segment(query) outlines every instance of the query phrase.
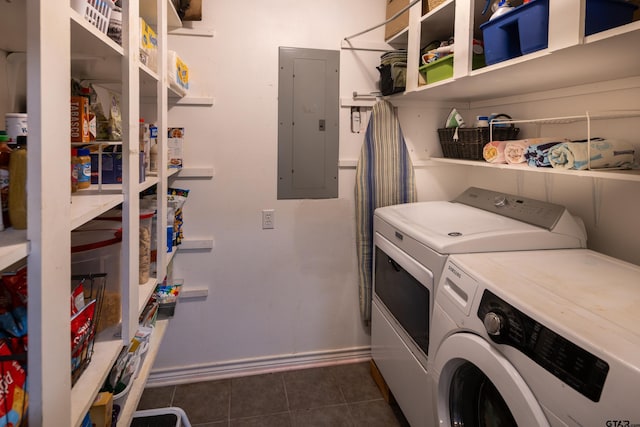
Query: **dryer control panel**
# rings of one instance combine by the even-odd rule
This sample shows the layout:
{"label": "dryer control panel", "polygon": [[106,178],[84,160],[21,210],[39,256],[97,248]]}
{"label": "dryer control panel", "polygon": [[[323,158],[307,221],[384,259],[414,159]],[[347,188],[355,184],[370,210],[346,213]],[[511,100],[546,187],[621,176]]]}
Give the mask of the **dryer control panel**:
{"label": "dryer control panel", "polygon": [[520,351],[546,370],[583,395],[595,402],[599,401],[609,369],[608,363],[566,339],[509,304],[488,290],[484,290],[477,314],[484,324],[488,334],[495,343],[512,346]]}
{"label": "dryer control panel", "polygon": [[460,203],[507,217],[550,230],[554,228],[566,210],[564,206],[533,199],[523,197],[474,187],[470,187],[451,202]]}

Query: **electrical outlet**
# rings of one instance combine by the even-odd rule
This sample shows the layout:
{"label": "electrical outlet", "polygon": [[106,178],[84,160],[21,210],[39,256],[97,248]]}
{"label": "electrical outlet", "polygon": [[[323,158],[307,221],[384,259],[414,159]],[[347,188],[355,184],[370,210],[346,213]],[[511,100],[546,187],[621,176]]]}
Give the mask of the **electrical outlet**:
{"label": "electrical outlet", "polygon": [[273,209],[265,209],[263,210],[262,211],[262,229],[274,229],[275,219],[275,210]]}

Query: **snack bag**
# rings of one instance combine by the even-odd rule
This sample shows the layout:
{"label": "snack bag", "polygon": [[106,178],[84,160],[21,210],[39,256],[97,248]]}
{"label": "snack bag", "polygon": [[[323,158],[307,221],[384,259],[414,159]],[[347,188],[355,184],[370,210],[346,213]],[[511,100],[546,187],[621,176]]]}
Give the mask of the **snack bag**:
{"label": "snack bag", "polygon": [[96,300],[93,300],[87,304],[77,313],[71,319],[71,358],[72,372],[80,367],[92,350],[92,343],[95,332],[95,324],[94,320]]}
{"label": "snack bag", "polygon": [[[0,361],[0,427],[13,426],[19,426],[28,407],[28,395],[26,389],[26,372],[18,362],[14,360],[8,360],[6,361]],[[4,341],[0,341],[0,356],[11,356],[12,352]]]}
{"label": "snack bag", "polygon": [[180,244],[183,238],[182,226],[183,222],[182,207],[183,207],[189,193],[189,189],[168,188],[168,203],[169,207],[173,207],[175,210],[175,214],[173,228],[174,226],[174,235],[176,236],[176,240],[175,244],[178,245]]}

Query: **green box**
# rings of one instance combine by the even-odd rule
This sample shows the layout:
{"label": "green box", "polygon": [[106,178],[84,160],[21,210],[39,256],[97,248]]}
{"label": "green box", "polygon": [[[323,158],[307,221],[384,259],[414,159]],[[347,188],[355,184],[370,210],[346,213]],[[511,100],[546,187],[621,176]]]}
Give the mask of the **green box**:
{"label": "green box", "polygon": [[[454,55],[452,54],[420,67],[419,68],[420,72],[425,79],[427,85],[435,82],[453,77],[453,61]],[[475,70],[485,66],[484,55],[472,54],[472,69]]]}
{"label": "green box", "polygon": [[454,55],[449,55],[424,65],[419,68],[420,72],[425,78],[427,84],[429,84],[442,80],[450,78],[453,76],[453,61]]}

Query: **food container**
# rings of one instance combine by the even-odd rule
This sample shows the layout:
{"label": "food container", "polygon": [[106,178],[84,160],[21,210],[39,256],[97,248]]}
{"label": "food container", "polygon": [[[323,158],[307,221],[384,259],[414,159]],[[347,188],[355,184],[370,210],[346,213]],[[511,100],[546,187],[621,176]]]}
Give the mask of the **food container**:
{"label": "food container", "polygon": [[25,113],[5,113],[5,129],[7,134],[9,138],[9,142],[16,142],[18,136],[28,136],[28,130],[27,119],[28,115]]}
{"label": "food container", "polygon": [[[139,284],[144,284],[148,282],[150,278],[151,258],[152,228],[152,222],[155,212],[154,210],[145,209],[141,209],[139,213],[140,224],[139,227]],[[122,211],[119,209],[113,209],[95,218],[99,222],[111,222],[113,226],[122,227]]]}
{"label": "food container", "polygon": [[145,211],[140,213],[140,224],[139,232],[140,236],[139,251],[139,284],[144,284],[149,281],[151,266],[151,254],[152,232],[152,222],[155,211]]}
{"label": "food container", "polygon": [[71,232],[71,275],[86,275],[102,273],[106,273],[106,281],[103,301],[100,318],[98,320],[98,332],[118,324],[121,319],[121,299],[120,268],[122,237],[122,229],[95,219]]}

